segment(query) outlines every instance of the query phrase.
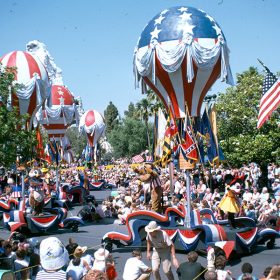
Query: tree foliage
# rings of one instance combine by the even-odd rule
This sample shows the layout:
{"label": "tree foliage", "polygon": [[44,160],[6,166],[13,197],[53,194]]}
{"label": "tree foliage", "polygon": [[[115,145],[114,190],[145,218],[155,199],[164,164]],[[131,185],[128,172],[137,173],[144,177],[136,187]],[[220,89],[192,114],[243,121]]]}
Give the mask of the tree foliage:
{"label": "tree foliage", "polygon": [[138,120],[131,118],[125,118],[108,136],[110,142],[114,150],[114,157],[116,158],[128,156],[129,157],[140,153],[147,149],[146,132],[146,128],[144,123]]}
{"label": "tree foliage", "polygon": [[108,106],[107,107],[104,112],[104,115],[106,127],[106,134],[111,132],[114,128],[117,124],[118,126],[119,118],[119,113],[117,107],[110,101]]}
{"label": "tree foliage", "polygon": [[237,74],[237,83],[235,87],[228,88],[225,93],[221,93],[217,101],[217,121],[219,138],[222,148],[229,163],[234,166],[240,166],[242,163],[255,162],[259,163],[277,161],[277,155],[280,151],[280,131],[277,122],[277,117],[279,120],[279,111],[274,113],[270,120],[259,130],[257,128],[257,122],[259,109],[259,105],[262,93],[262,84],[264,76],[258,72],[256,68],[251,67],[241,74]]}
{"label": "tree foliage", "polygon": [[24,115],[19,115],[18,109],[14,107],[9,107],[9,98],[10,92],[14,92],[17,87],[18,86],[14,83],[15,75],[14,76],[15,68],[10,68],[2,69],[0,66],[0,122],[1,126],[0,133],[0,164],[6,167],[10,167],[15,164],[17,159],[23,163],[31,159],[35,156],[36,139],[36,135],[35,131],[31,131],[27,128],[26,123],[28,118],[28,114]]}
{"label": "tree foliage", "polygon": [[82,154],[83,150],[86,146],[87,142],[86,136],[84,134],[80,134],[77,126],[71,126],[71,127],[67,129],[66,134],[71,144],[71,147],[73,151],[76,158],[79,158]]}

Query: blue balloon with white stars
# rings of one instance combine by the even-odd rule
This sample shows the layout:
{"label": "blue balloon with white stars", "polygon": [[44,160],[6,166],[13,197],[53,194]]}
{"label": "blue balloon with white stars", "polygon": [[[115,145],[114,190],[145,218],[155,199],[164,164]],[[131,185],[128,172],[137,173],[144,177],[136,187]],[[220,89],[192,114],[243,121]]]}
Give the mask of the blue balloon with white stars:
{"label": "blue balloon with white stars", "polygon": [[208,38],[217,39],[220,34],[224,37],[222,31],[220,27],[213,18],[203,11],[192,7],[173,7],[163,11],[155,16],[147,25],[144,29],[139,39],[138,48],[144,47],[149,45],[151,41],[156,40],[159,42],[165,42],[175,40],[179,40],[183,39],[184,34],[189,33],[194,38]]}

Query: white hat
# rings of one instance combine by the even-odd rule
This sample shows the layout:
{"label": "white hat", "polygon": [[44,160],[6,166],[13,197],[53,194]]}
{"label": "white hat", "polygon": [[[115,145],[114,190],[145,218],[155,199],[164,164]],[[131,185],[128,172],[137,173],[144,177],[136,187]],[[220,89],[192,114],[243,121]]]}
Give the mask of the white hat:
{"label": "white hat", "polygon": [[14,184],[14,179],[12,178],[8,178],[7,183],[10,184]]}
{"label": "white hat", "polygon": [[155,230],[159,230],[161,229],[160,225],[159,227],[155,221],[151,221],[145,228],[145,231],[149,233],[152,232],[157,231]]}
{"label": "white hat", "polygon": [[94,258],[98,261],[104,261],[106,257],[107,258],[109,254],[109,251],[105,249],[101,248],[97,250],[94,254]]}
{"label": "white hat", "polygon": [[46,270],[57,270],[61,268],[67,264],[69,260],[69,257],[68,252],[62,243],[58,238],[54,237],[50,237],[43,240],[40,245],[40,258],[42,267]]}

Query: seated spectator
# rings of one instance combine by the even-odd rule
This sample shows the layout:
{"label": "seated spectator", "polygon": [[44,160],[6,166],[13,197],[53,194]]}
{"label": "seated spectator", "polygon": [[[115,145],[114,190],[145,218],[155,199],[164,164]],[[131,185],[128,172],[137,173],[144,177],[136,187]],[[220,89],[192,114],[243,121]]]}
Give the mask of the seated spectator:
{"label": "seated spectator", "polygon": [[280,278],[280,266],[278,265],[274,265],[271,269],[271,270],[267,278],[267,280],[279,280]]}
{"label": "seated spectator", "polygon": [[216,272],[214,271],[206,271],[204,275],[204,279],[207,280],[217,280],[217,276],[218,277]]}
{"label": "seated spectator", "polygon": [[270,272],[272,267],[271,266],[267,266],[269,267],[266,267],[263,273],[263,277],[258,280],[266,280]]}
{"label": "seated spectator", "polygon": [[249,263],[244,263],[241,268],[241,270],[242,274],[237,278],[237,280],[241,280],[244,278],[242,278],[245,274],[247,278],[245,278],[249,280],[251,276],[252,280],[256,280],[258,279],[254,276],[252,276],[253,268],[251,264]]}
{"label": "seated spectator", "polygon": [[69,258],[68,252],[62,243],[58,238],[54,237],[50,237],[43,240],[40,245],[40,255],[41,265],[43,270],[39,271],[36,277],[36,280],[54,279],[59,280],[66,280],[66,272],[61,269],[68,264]]}
{"label": "seated spectator", "polygon": [[192,251],[187,254],[187,260],[189,261],[180,264],[177,270],[177,273],[180,280],[187,279],[203,279],[203,275],[202,274],[199,278],[198,276],[204,269],[204,268],[198,261],[197,263],[198,255],[196,252]]}
{"label": "seated spectator", "polygon": [[253,204],[249,204],[248,208],[246,212],[246,216],[254,220],[256,220],[256,215],[255,210]]}
{"label": "seated spectator", "polygon": [[98,270],[90,270],[83,279],[86,280],[97,280],[95,279],[102,280],[108,280],[106,273],[103,272]]}
{"label": "seated spectator", "polygon": [[69,258],[70,260],[74,258],[74,256],[73,255],[75,250],[78,246],[78,244],[74,242],[72,238],[69,238],[69,243],[66,247],[67,252],[68,250]]}
{"label": "seated spectator", "polygon": [[28,261],[26,259],[26,254],[25,250],[22,249],[18,249],[16,253],[16,259],[14,263],[14,267],[15,271],[20,271],[15,274],[17,280],[25,279],[29,279],[29,270],[27,269],[29,265]]}
{"label": "seated spectator", "polygon": [[140,250],[134,250],[132,253],[132,257],[127,260],[124,268],[123,277],[124,280],[142,280],[149,279],[152,271],[152,269],[143,263],[142,259],[142,255]]}
{"label": "seated spectator", "polygon": [[[66,270],[67,275],[67,279],[76,280],[80,280],[83,276],[85,271],[83,265],[81,265],[81,258],[77,257],[74,257],[70,262]],[[89,266],[88,269],[86,272],[89,270]]]}
{"label": "seated spectator", "polygon": [[81,247],[82,246],[78,246],[75,250],[73,254],[75,258],[79,258],[81,259],[80,266],[81,267],[84,269],[84,273],[85,275],[87,271],[92,268],[94,259],[93,258],[91,255],[87,254],[85,256],[86,249],[87,251],[87,246]]}
{"label": "seated spectator", "polygon": [[233,278],[231,276],[231,272],[227,270],[224,270],[227,261],[225,257],[221,255],[219,256],[217,256],[215,260],[215,266],[218,277],[217,280],[232,280]]}

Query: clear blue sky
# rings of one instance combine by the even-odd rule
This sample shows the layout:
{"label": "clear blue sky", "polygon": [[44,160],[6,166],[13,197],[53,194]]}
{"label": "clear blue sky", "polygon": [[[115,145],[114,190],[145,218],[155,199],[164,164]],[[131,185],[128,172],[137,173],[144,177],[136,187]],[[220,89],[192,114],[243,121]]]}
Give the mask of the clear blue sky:
{"label": "clear blue sky", "polygon": [[[250,66],[261,68],[256,59],[260,57],[274,73],[280,70],[280,15],[280,0],[191,0],[187,1],[167,0],[49,0],[0,0],[0,56],[14,50],[25,50],[26,43],[36,38],[46,44],[57,65],[62,69],[64,82],[76,97],[81,95],[85,109],[95,109],[103,113],[110,100],[116,105],[122,116],[130,101],[136,103],[142,97],[139,91],[134,89],[133,69],[132,64],[134,47],[145,25],[159,12],[170,7],[183,5],[202,9],[213,17],[221,27],[225,35],[231,52],[230,61],[234,77],[245,70]],[[210,93],[225,90],[225,84],[218,80]]]}

